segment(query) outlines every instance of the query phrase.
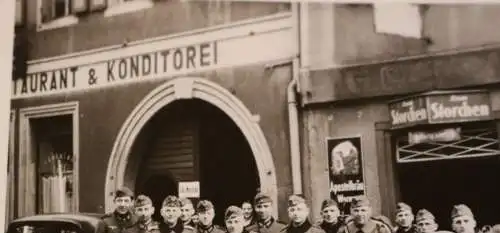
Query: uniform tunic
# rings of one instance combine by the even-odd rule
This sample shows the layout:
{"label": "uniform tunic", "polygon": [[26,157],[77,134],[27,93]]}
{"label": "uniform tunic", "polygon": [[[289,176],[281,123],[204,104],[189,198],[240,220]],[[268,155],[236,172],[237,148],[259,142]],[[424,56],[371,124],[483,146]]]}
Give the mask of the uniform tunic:
{"label": "uniform tunic", "polygon": [[411,228],[405,229],[404,229],[400,227],[399,226],[395,232],[396,233],[417,233],[416,227],[414,226],[409,227]]}
{"label": "uniform tunic", "polygon": [[161,233],[195,233],[196,231],[196,230],[188,225],[184,225],[181,220],[178,220],[175,226],[171,226],[168,224],[164,222],[163,222],[159,224],[159,228]]}
{"label": "uniform tunic", "polygon": [[325,231],[319,227],[317,226],[313,226],[309,221],[305,221],[302,225],[298,226],[293,226],[292,223],[291,223],[284,227],[281,231],[283,233],[325,233]]}
{"label": "uniform tunic", "polygon": [[217,225],[212,225],[208,227],[203,226],[200,224],[199,223],[196,229],[196,233],[226,233],[225,229]]}
{"label": "uniform tunic", "polygon": [[342,228],[346,226],[340,221],[339,221],[335,223],[329,223],[325,221],[321,221],[316,225],[325,231],[325,233],[342,233],[344,229]]}
{"label": "uniform tunic", "polygon": [[359,228],[359,227],[355,225],[354,221],[349,221],[346,225],[344,232],[347,233],[392,233],[391,229],[387,224],[382,221],[371,218],[372,219],[369,219],[365,225]]}
{"label": "uniform tunic", "polygon": [[254,223],[244,228],[249,232],[266,233],[279,233],[286,225],[278,221],[274,220],[274,218],[269,218],[271,219],[263,223],[257,221]]}
{"label": "uniform tunic", "polygon": [[138,229],[136,227],[137,221],[137,217],[129,211],[127,214],[120,214],[115,211],[111,213],[107,214],[102,217],[103,221],[106,225],[109,231],[109,233],[138,233]]}
{"label": "uniform tunic", "polygon": [[151,220],[146,223],[142,223],[138,222],[136,225],[139,233],[160,233],[159,223],[155,221]]}

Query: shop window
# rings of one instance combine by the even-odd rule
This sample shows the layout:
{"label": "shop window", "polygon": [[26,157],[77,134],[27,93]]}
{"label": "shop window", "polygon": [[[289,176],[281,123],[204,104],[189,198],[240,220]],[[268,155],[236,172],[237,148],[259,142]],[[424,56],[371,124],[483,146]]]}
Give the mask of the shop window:
{"label": "shop window", "polygon": [[39,6],[40,11],[38,19],[38,30],[45,30],[74,25],[74,24],[78,23],[78,18],[74,14],[73,6],[73,2],[78,3],[80,0],[38,0]]}
{"label": "shop window", "polygon": [[18,188],[18,203],[19,217],[41,213],[56,212],[78,212],[78,155],[79,149],[78,140],[78,102],[68,102],[59,104],[45,105],[27,108],[19,110],[19,160],[18,171],[19,175]]}
{"label": "shop window", "polygon": [[[482,124],[474,124],[475,127],[465,126],[453,127],[453,126],[430,130],[430,133],[420,137],[427,137],[424,141],[416,143],[410,137],[410,133],[397,138],[396,142],[397,162],[402,163],[428,161],[436,160],[453,159],[477,157],[499,155],[500,151],[498,133],[495,127]],[[454,137],[452,134],[458,134]],[[442,140],[436,139],[441,137]],[[432,134],[435,136],[428,136]]]}
{"label": "shop window", "polygon": [[105,17],[109,17],[122,14],[138,11],[148,9],[154,6],[153,0],[108,0],[108,9],[104,12]]}
{"label": "shop window", "polygon": [[72,120],[71,114],[52,117],[40,118],[32,120],[34,139],[34,149],[36,156],[38,176],[37,180],[38,202],[38,208],[40,213],[58,212],[70,212],[74,211],[73,202],[73,193],[72,189],[73,185],[74,169],[73,143]]}

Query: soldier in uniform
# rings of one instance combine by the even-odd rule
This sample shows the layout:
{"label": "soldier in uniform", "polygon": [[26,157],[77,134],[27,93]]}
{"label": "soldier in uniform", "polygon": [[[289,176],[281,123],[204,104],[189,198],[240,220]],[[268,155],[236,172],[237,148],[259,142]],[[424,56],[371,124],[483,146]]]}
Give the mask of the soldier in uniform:
{"label": "soldier in uniform", "polygon": [[416,233],[416,229],[413,223],[414,219],[414,215],[410,206],[405,203],[401,202],[397,203],[397,204],[395,220],[396,225],[396,229],[395,233]]}
{"label": "soldier in uniform", "polygon": [[186,198],[182,198],[180,199],[181,203],[181,214],[180,218],[182,221],[184,225],[188,225],[191,227],[195,228],[196,226],[196,224],[194,223],[192,218],[195,213],[194,207],[192,202],[190,199]]}
{"label": "soldier in uniform", "polygon": [[244,216],[244,211],[240,208],[236,206],[231,206],[226,209],[224,216],[224,219],[227,233],[249,233],[244,228],[245,221]]}
{"label": "soldier in uniform", "polygon": [[137,222],[137,218],[133,212],[133,199],[134,195],[130,189],[124,187],[115,191],[114,199],[114,203],[116,207],[112,213],[105,214],[102,219],[108,228],[110,233],[137,233],[137,229],[134,227]]}
{"label": "soldier in uniform", "polygon": [[169,195],[164,200],[162,204],[161,214],[164,220],[160,225],[160,229],[161,233],[194,233],[196,230],[188,225],[184,225],[180,219],[181,211],[181,203],[179,199],[175,196]]}
{"label": "soldier in uniform", "polygon": [[374,218],[372,214],[372,209],[369,200],[365,196],[361,196],[353,199],[350,206],[351,218],[346,224],[344,232],[347,233],[391,233],[392,231],[391,227],[386,223],[378,218]]}
{"label": "soldier in uniform", "polygon": [[336,201],[331,199],[326,199],[322,202],[321,209],[321,215],[322,219],[317,225],[321,228],[327,233],[335,233],[342,232],[342,228],[344,225],[340,218],[340,210]]}
{"label": "soldier in uniform", "polygon": [[267,195],[263,193],[258,193],[254,199],[254,204],[256,216],[256,222],[250,225],[245,228],[248,232],[253,231],[259,233],[277,233],[281,231],[286,225],[282,222],[276,221],[272,215],[273,210],[272,204],[273,200]]}
{"label": "soldier in uniform", "polygon": [[215,216],[215,210],[213,205],[210,201],[206,200],[201,200],[198,204],[197,206],[198,220],[199,221],[196,229],[198,233],[225,233],[225,230],[221,227],[212,223]]}
{"label": "soldier in uniform", "polygon": [[422,209],[417,212],[415,220],[416,224],[416,228],[418,233],[435,233],[438,229],[438,224],[436,223],[434,215],[426,209]]}
{"label": "soldier in uniform", "polygon": [[281,232],[292,233],[325,233],[325,231],[319,227],[311,224],[308,219],[310,210],[306,203],[304,198],[299,195],[291,195],[288,200],[288,214],[291,222],[281,230]]}
{"label": "soldier in uniform", "polygon": [[477,224],[473,214],[470,208],[467,206],[463,204],[459,204],[454,206],[451,212],[452,228],[452,230],[456,233],[475,233],[476,224]]}
{"label": "soldier in uniform", "polygon": [[143,195],[139,195],[136,199],[135,204],[135,213],[138,218],[137,226],[138,230],[139,233],[160,233],[159,224],[158,222],[152,220],[152,216],[154,213],[155,209],[153,206],[151,199],[147,196]]}
{"label": "soldier in uniform", "polygon": [[244,226],[246,227],[250,225],[255,223],[254,210],[251,202],[249,201],[244,201],[242,204],[241,208],[243,212],[244,222]]}

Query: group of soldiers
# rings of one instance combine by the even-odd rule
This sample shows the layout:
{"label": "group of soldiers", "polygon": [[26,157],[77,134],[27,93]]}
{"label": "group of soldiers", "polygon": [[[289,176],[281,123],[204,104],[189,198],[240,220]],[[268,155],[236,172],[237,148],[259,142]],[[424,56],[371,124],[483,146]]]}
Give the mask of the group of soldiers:
{"label": "group of soldiers", "polygon": [[[367,197],[357,197],[350,203],[350,214],[346,217],[341,216],[340,210],[337,202],[331,199],[324,200],[321,205],[321,220],[313,223],[309,220],[310,209],[302,195],[291,195],[288,199],[288,216],[291,221],[287,224],[279,221],[273,217],[273,201],[270,196],[263,193],[258,193],[252,202],[244,202],[239,206],[231,205],[224,211],[224,227],[212,223],[215,216],[214,206],[210,200],[200,200],[195,207],[191,200],[170,195],[163,200],[160,211],[163,221],[157,222],[152,219],[155,209],[151,199],[144,195],[140,195],[135,198],[132,192],[126,188],[115,191],[114,202],[116,207],[113,212],[105,215],[103,219],[108,228],[110,233],[445,233],[445,231],[439,231],[434,215],[426,209],[421,209],[415,215],[410,206],[402,202],[398,203],[395,218],[395,227],[392,226],[390,219],[384,216],[374,216],[370,202]],[[453,207],[451,214],[453,233],[478,233],[473,213],[466,205],[461,204]],[[500,233],[500,225],[483,232],[480,233]]]}

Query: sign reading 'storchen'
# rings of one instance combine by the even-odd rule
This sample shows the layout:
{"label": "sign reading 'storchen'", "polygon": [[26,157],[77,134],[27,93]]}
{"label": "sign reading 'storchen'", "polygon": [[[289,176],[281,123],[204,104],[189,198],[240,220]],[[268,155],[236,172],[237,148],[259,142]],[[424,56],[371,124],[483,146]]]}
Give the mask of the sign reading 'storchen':
{"label": "sign reading 'storchen'", "polygon": [[423,123],[427,124],[446,123],[474,121],[486,120],[491,119],[492,115],[489,94],[486,92],[470,91],[472,92],[431,92],[415,97],[395,102],[389,103],[389,108],[392,127],[397,128],[410,126]]}

